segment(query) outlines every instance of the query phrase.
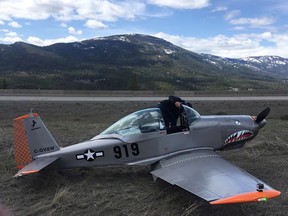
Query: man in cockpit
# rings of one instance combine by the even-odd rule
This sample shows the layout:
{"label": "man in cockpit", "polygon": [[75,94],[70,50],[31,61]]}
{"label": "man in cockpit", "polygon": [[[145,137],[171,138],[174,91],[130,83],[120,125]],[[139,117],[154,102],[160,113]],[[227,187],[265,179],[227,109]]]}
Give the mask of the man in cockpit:
{"label": "man in cockpit", "polygon": [[168,96],[170,97],[166,100],[161,101],[158,105],[158,109],[159,107],[163,116],[166,128],[175,127],[177,126],[177,120],[180,116],[180,121],[181,129],[189,129],[188,120],[187,122],[185,110],[182,104],[186,104],[184,100],[179,97],[175,96]]}

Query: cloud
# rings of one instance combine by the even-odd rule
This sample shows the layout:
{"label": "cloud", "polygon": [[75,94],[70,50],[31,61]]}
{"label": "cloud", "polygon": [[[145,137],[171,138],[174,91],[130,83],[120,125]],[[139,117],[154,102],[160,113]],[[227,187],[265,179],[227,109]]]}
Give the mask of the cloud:
{"label": "cloud", "polygon": [[12,22],[8,22],[8,26],[15,28],[21,28],[22,27],[19,23],[15,21],[10,21]]}
{"label": "cloud", "polygon": [[0,21],[0,25],[5,25],[5,22],[1,20]]}
{"label": "cloud", "polygon": [[235,26],[235,27],[231,29],[238,31],[244,30],[247,29],[243,26]]}
{"label": "cloud", "polygon": [[79,41],[79,39],[73,36],[70,36],[62,38],[50,39],[41,39],[37,37],[31,36],[29,38],[28,36],[27,42],[38,46],[47,46],[57,43],[66,43]]}
{"label": "cloud", "polygon": [[222,6],[214,8],[211,12],[214,12],[212,13],[217,12],[221,12],[229,10],[228,9],[228,8],[224,6]]}
{"label": "cloud", "polygon": [[68,30],[69,34],[77,35],[81,35],[83,33],[82,30],[77,30],[73,27],[69,27]]}
{"label": "cloud", "polygon": [[[287,49],[288,49],[288,34],[274,34],[271,32],[265,32],[260,34],[237,34],[230,37],[222,35],[217,35],[213,37],[204,38],[188,37],[181,36],[175,35],[171,35],[163,33],[157,33],[155,36],[166,40],[185,49],[198,53],[206,53],[220,56],[225,57],[236,57],[234,58],[243,57],[253,56],[272,55],[276,55],[284,57],[288,57]],[[268,42],[271,46],[264,46],[263,43]]]}
{"label": "cloud", "polygon": [[108,28],[108,26],[104,24],[103,23],[96,20],[87,20],[85,24],[86,27],[93,29],[103,29]]}
{"label": "cloud", "polygon": [[288,3],[286,0],[285,2],[281,0],[277,1],[279,2],[273,1],[273,3],[270,8],[270,10],[278,13],[285,14],[287,15],[288,13]]}
{"label": "cloud", "polygon": [[0,32],[2,32],[4,36],[2,38],[0,35],[0,43],[9,44],[21,41],[23,41],[23,40],[19,34],[18,36],[18,33],[11,31],[10,31],[6,29],[1,29]]}
{"label": "cloud", "polygon": [[20,37],[18,34],[18,33],[10,31],[7,31],[5,34],[6,36],[15,38],[16,37]]}
{"label": "cloud", "polygon": [[227,20],[231,20],[233,18],[238,17],[236,16],[240,15],[241,11],[240,13],[240,10],[231,10],[233,11],[229,11],[225,14],[224,19]]}
{"label": "cloud", "polygon": [[64,28],[67,28],[69,26],[65,23],[61,23],[60,26]]}
{"label": "cloud", "polygon": [[232,19],[228,22],[233,25],[249,25],[251,27],[259,27],[268,26],[274,23],[275,23],[276,20],[274,18],[268,17],[263,17],[259,18],[244,18]]}
{"label": "cloud", "polygon": [[148,3],[159,6],[163,7],[167,7],[177,9],[198,9],[202,8],[207,7],[210,5],[210,0],[176,0],[178,1],[172,0],[148,0]]}
{"label": "cloud", "polygon": [[124,0],[119,2],[110,0],[104,0],[100,1],[90,0],[73,1],[61,0],[41,0],[43,1],[35,0],[16,0],[12,1],[6,0],[2,0],[0,3],[0,19],[3,20],[22,19],[33,20],[44,20],[49,18],[53,18],[60,21],[64,21],[81,20],[92,19],[102,21],[115,21],[120,18],[127,19],[132,19],[143,13],[147,5],[141,1]]}
{"label": "cloud", "polygon": [[0,37],[0,39],[1,43],[6,44],[11,44],[16,42],[23,41],[22,38],[18,37]]}

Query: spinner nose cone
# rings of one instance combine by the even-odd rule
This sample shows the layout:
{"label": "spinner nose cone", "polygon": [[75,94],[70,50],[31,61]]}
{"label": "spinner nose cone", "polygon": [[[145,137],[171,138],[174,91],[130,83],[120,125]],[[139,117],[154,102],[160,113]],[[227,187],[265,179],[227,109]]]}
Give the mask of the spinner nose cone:
{"label": "spinner nose cone", "polygon": [[264,119],[265,121],[265,119],[268,115],[270,111],[270,107],[267,107],[267,108],[262,111],[262,112],[258,114],[255,120],[257,124],[258,122],[259,126]]}
{"label": "spinner nose cone", "polygon": [[264,126],[266,125],[267,121],[265,119],[263,120],[259,123],[258,122],[259,128],[265,127]]}
{"label": "spinner nose cone", "polygon": [[260,113],[256,116],[252,116],[252,117],[257,124],[258,124],[259,128],[261,128],[265,126],[267,122],[265,119],[268,115],[270,111],[270,107],[268,107],[265,109]]}

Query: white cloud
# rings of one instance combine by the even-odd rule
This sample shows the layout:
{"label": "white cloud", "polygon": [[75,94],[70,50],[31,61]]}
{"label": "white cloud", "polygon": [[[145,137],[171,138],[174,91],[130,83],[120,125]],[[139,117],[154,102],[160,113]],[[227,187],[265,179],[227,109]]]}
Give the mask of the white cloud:
{"label": "white cloud", "polygon": [[64,28],[67,28],[69,26],[65,23],[61,23],[60,26]]}
{"label": "white cloud", "polygon": [[7,29],[0,29],[0,32],[8,33],[10,31]]}
{"label": "white cloud", "polygon": [[252,27],[259,27],[268,26],[274,23],[275,23],[276,20],[274,18],[268,17],[263,17],[259,18],[245,18],[231,19],[229,22],[234,25],[248,25]]}
{"label": "white cloud", "polygon": [[[260,34],[239,34],[228,37],[223,35],[217,35],[213,37],[204,38],[188,37],[174,35],[170,35],[163,33],[159,33],[154,36],[162,38],[168,41],[185,49],[198,53],[206,53],[226,57],[244,57],[253,56],[272,55],[276,55],[288,58],[288,34],[274,34],[271,32],[264,32]],[[272,45],[268,46],[264,46],[263,43],[268,42]]]}
{"label": "white cloud", "polygon": [[93,29],[103,29],[108,28],[108,26],[104,24],[103,23],[96,20],[87,20],[85,24],[86,27]]}
{"label": "white cloud", "polygon": [[82,30],[77,30],[73,27],[69,27],[68,30],[69,34],[77,35],[81,35],[83,33]]}
{"label": "white cloud", "polygon": [[19,23],[15,21],[12,21],[8,23],[8,26],[15,28],[21,28],[22,27]]}
{"label": "white cloud", "polygon": [[18,33],[10,31],[6,29],[1,29],[0,32],[3,32],[4,36],[2,37],[0,37],[0,43],[6,43],[4,44],[9,43],[7,44],[12,43],[13,43],[21,41],[23,41],[23,40],[19,34],[18,36]]}
{"label": "white cloud", "polygon": [[166,7],[178,9],[198,9],[202,8],[207,7],[210,5],[210,0],[176,0],[178,1],[172,0],[148,0],[148,3],[163,7]]}
{"label": "white cloud", "polygon": [[19,33],[8,31],[7,31],[5,35],[11,37],[21,37],[17,34]]}
{"label": "white cloud", "polygon": [[260,38],[265,39],[271,39],[273,36],[271,32],[265,32],[261,34],[260,33]]}
{"label": "white cloud", "polygon": [[45,44],[44,40],[41,39],[37,37],[31,36],[29,38],[28,36],[27,42],[35,45],[44,46]]}
{"label": "white cloud", "polygon": [[233,28],[231,29],[238,31],[247,29],[243,26],[236,26]]}
{"label": "white cloud", "polygon": [[227,7],[223,6],[219,7],[217,7],[212,10],[211,12],[221,12],[226,11],[229,9]]}
{"label": "white cloud", "polygon": [[[49,7],[48,3],[46,3],[46,8],[44,1],[30,0],[17,0],[11,1],[7,0],[3,0],[1,1],[0,2],[0,17],[5,20],[17,19],[18,18],[23,18],[31,20],[45,19],[49,17],[49,11],[48,7]],[[50,8],[50,12],[52,10],[51,6]]]}
{"label": "white cloud", "polygon": [[0,25],[5,25],[5,22],[1,20],[0,21]]}
{"label": "white cloud", "polygon": [[236,16],[240,15],[240,10],[231,10],[233,11],[229,11],[225,14],[224,19],[227,20],[231,20],[231,19],[236,17]]}
{"label": "white cloud", "polygon": [[9,44],[21,41],[23,41],[22,38],[18,37],[0,37],[0,42],[6,44],[6,43]]}
{"label": "white cloud", "polygon": [[275,11],[279,14],[279,13],[284,14],[286,14],[287,16],[288,12],[288,2],[286,1],[280,0],[277,2],[278,1],[273,1],[273,3],[270,8],[270,10]]}
{"label": "white cloud", "polygon": [[50,18],[54,18],[61,21],[81,20],[92,19],[102,21],[115,21],[121,18],[128,19],[132,19],[136,17],[140,14],[144,13],[146,6],[146,4],[141,1],[136,1],[126,0],[118,2],[117,1],[107,0],[98,1],[92,0],[71,1],[65,0],[16,0],[12,1],[6,0],[0,0],[0,19],[3,20],[22,19],[33,20],[44,20]]}
{"label": "white cloud", "polygon": [[67,43],[72,42],[79,41],[79,39],[73,36],[69,36],[64,38],[48,39],[41,39],[37,37],[30,36],[29,38],[28,36],[27,42],[35,45],[42,46],[46,46],[57,43]]}

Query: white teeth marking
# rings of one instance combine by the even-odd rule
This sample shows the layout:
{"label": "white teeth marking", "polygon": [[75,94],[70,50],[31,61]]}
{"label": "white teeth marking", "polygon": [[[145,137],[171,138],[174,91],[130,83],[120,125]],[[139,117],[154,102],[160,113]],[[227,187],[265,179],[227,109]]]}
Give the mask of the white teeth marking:
{"label": "white teeth marking", "polygon": [[238,138],[242,135],[243,131],[241,133],[241,131],[237,133],[237,137],[235,138]]}
{"label": "white teeth marking", "polygon": [[[247,130],[243,130],[241,131],[235,132],[235,133],[231,135],[225,140],[225,144],[234,142],[243,140],[248,138],[252,136],[253,136],[253,132]],[[246,133],[250,135],[248,137],[244,136]]]}

